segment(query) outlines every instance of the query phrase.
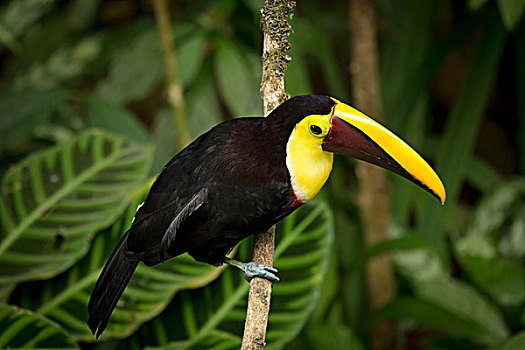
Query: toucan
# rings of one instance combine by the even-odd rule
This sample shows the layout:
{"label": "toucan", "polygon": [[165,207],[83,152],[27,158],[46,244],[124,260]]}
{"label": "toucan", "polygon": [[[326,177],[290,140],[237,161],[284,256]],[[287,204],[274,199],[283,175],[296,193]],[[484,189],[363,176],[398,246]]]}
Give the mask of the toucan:
{"label": "toucan", "polygon": [[226,263],[241,268],[247,279],[257,276],[278,282],[277,270],[268,266],[239,262],[226,257],[236,244],[248,236],[268,229],[314,197],[326,182],[332,169],[334,153],[363,160],[395,172],[422,187],[444,203],[446,195],[442,181],[424,159],[396,135],[360,111],[334,98],[316,95],[295,96],[280,105],[266,117],[238,118],[221,123],[202,135],[172,158],[159,173],[152,185],[144,202],[139,206],[129,229],[123,236],[107,262],[95,286],[88,304],[89,317],[88,326],[97,339],[106,327],[111,314],[140,261],[150,267],[186,252],[196,260],[214,265]]}

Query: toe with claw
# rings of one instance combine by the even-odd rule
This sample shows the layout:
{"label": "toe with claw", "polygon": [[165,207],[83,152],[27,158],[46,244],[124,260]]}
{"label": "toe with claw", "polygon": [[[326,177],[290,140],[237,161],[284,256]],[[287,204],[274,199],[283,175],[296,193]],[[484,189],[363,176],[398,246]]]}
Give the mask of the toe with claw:
{"label": "toe with claw", "polygon": [[225,258],[225,262],[230,265],[236,267],[240,269],[244,272],[246,281],[251,281],[252,278],[257,277],[263,278],[273,282],[277,282],[281,280],[275,275],[278,271],[277,269],[269,266],[257,264],[253,262],[247,263],[242,262],[228,258]]}
{"label": "toe with claw", "polygon": [[254,262],[246,263],[246,269],[244,270],[245,274],[245,279],[250,282],[253,277],[261,277],[273,282],[277,282],[281,280],[275,274],[279,271],[275,268],[264,265],[255,264]]}

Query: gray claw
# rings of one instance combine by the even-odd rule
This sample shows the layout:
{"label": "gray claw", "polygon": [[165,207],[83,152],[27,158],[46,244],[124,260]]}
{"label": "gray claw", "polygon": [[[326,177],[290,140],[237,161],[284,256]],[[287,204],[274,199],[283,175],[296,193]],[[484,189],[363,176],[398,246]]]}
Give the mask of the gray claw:
{"label": "gray claw", "polygon": [[255,277],[261,277],[273,282],[277,282],[281,280],[274,274],[279,271],[275,268],[264,265],[255,264],[254,262],[246,263],[245,270],[245,279],[248,281]]}

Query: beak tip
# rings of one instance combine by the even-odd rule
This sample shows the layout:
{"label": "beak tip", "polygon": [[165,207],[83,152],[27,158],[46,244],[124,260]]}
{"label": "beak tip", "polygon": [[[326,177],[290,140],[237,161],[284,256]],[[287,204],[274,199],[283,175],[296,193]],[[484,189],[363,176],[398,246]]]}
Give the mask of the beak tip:
{"label": "beak tip", "polygon": [[446,192],[443,186],[439,194],[436,194],[437,197],[440,201],[442,206],[444,206],[446,201]]}

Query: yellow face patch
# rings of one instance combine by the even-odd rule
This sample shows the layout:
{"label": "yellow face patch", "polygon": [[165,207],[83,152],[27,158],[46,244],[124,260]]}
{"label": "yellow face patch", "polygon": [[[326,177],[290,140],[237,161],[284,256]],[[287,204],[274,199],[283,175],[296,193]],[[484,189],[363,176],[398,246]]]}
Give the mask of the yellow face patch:
{"label": "yellow face patch", "polygon": [[330,130],[330,120],[332,113],[325,115],[311,115],[306,117],[297,124],[291,134],[287,144],[287,151],[286,164],[290,175],[292,187],[296,196],[301,202],[305,203],[314,197],[320,190],[328,178],[332,168],[333,162],[333,154],[329,152],[324,152],[322,148],[323,140]]}

